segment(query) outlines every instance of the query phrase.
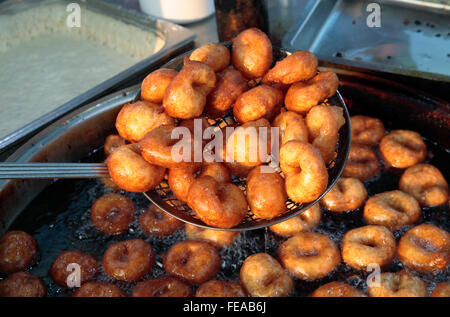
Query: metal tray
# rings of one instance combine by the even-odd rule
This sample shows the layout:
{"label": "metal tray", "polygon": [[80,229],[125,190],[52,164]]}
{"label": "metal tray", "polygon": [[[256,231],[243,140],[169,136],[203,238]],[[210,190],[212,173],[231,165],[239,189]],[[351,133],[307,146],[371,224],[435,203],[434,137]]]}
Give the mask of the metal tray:
{"label": "metal tray", "polygon": [[[0,154],[6,151],[24,139],[34,134],[67,113],[81,106],[98,99],[112,92],[138,82],[148,73],[181,52],[191,47],[196,36],[193,32],[185,28],[164,20],[156,19],[134,11],[128,10],[96,0],[88,0],[80,2],[82,27],[83,27],[83,13],[88,11],[103,15],[109,19],[108,23],[113,23],[111,27],[117,30],[112,38],[125,41],[128,34],[121,31],[120,27],[136,27],[150,33],[154,34],[163,41],[162,47],[150,56],[136,59],[136,63],[130,67],[120,70],[110,78],[103,78],[96,84],[88,90],[81,94],[77,93],[62,105],[56,104],[54,108],[50,106],[51,111],[47,113],[39,111],[37,107],[32,110],[41,116],[36,115],[30,123],[7,135],[0,136]],[[0,4],[0,18],[8,16],[29,9],[35,9],[40,6],[60,4],[66,6],[72,1],[64,0],[50,0],[18,1],[5,1]],[[47,84],[42,81],[37,83],[38,86]],[[87,77],[91,70],[85,69]],[[14,30],[2,30],[7,33]]]}
{"label": "metal tray", "polygon": [[333,65],[344,65],[357,70],[365,69],[438,81],[450,82],[450,6],[447,1],[436,2],[408,0],[385,0],[377,1],[381,9],[381,27],[368,27],[367,22],[368,15],[367,6],[374,1],[342,0],[310,0],[295,23],[283,39],[283,47],[294,49],[309,50],[315,53],[322,61],[329,62]]}

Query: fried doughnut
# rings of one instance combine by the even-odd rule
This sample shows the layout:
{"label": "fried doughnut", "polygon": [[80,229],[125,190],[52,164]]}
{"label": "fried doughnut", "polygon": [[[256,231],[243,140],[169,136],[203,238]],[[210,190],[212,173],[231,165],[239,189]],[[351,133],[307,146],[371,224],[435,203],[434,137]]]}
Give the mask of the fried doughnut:
{"label": "fried doughnut", "polygon": [[293,140],[284,144],[280,150],[280,166],[285,176],[285,183],[286,191],[290,199],[298,203],[303,203],[310,202],[318,198],[326,189],[328,182],[328,172],[320,153],[316,148],[309,144],[298,140]]}
{"label": "fried doughnut", "polygon": [[138,102],[126,104],[120,111],[116,119],[116,123],[115,125],[118,132],[121,137],[131,142],[137,142],[143,138],[148,132],[161,125],[174,125],[174,120],[165,113],[163,108],[159,105],[144,101],[136,101]]}
{"label": "fried doughnut", "polygon": [[399,260],[408,267],[418,272],[427,274],[428,273],[434,274],[447,269],[450,261],[450,234],[446,231],[440,228],[430,224],[421,224],[407,231],[400,239],[397,252]]}
{"label": "fried doughnut", "polygon": [[99,268],[98,262],[94,257],[89,254],[76,250],[68,250],[59,254],[52,264],[49,273],[51,277],[55,282],[57,284],[64,287],[70,287],[67,280],[70,274],[72,274],[76,268],[71,266],[75,263],[79,265],[80,273],[80,283],[82,284],[93,279],[97,275]]}
{"label": "fried doughnut", "polygon": [[264,84],[255,87],[241,94],[237,99],[234,106],[233,111],[234,116],[238,122],[243,123],[257,120],[261,118],[264,118],[271,121],[280,113],[284,95],[282,91],[276,88]]}
{"label": "fried doughnut", "polygon": [[302,117],[296,113],[291,111],[281,112],[273,121],[272,124],[273,127],[279,127],[280,145],[282,145],[292,140],[299,140],[304,142],[308,142],[308,130],[304,121]]}
{"label": "fried doughnut", "polygon": [[137,283],[132,292],[132,297],[192,297],[192,290],[191,286],[176,278],[168,276],[161,276],[159,277],[145,280]]}
{"label": "fried doughnut", "polygon": [[408,130],[393,130],[381,139],[379,146],[380,151],[384,161],[390,165],[397,168],[406,168],[419,163],[425,159],[427,150],[426,146],[420,135],[416,132]]}
{"label": "fried doughnut", "polygon": [[329,106],[313,106],[306,116],[306,125],[308,129],[312,145],[319,149],[325,162],[327,163],[334,159],[336,155],[336,151],[335,151],[338,140],[338,133],[339,127],[335,115]]}
{"label": "fried doughnut", "polygon": [[316,56],[312,53],[308,51],[301,51],[299,50],[283,58],[281,61],[277,61],[274,67],[265,74],[262,80],[263,83],[273,83],[292,84],[296,82],[309,80],[317,74],[318,61]]}
{"label": "fried doughnut", "polygon": [[160,68],[152,72],[144,78],[141,87],[141,98],[146,101],[157,104],[161,104],[163,100],[165,92],[167,88],[173,79],[178,73],[176,70],[164,68]]}
{"label": "fried doughnut", "polygon": [[140,227],[145,234],[159,236],[161,237],[170,235],[183,226],[183,222],[168,214],[162,211],[154,205],[150,205],[146,210],[146,211],[139,216],[139,223]]}
{"label": "fried doughnut", "polygon": [[286,94],[284,102],[287,109],[302,114],[307,113],[312,107],[317,105],[321,101],[332,96],[336,93],[339,83],[337,75],[333,72],[321,72],[311,79],[305,82],[297,82],[291,85]]}
{"label": "fried doughnut", "polygon": [[103,233],[114,235],[118,234],[122,234],[127,231],[130,224],[133,221],[135,213],[135,206],[133,201],[122,195],[114,193],[110,193],[105,195],[104,195],[95,201],[91,208],[90,214],[92,223],[97,229]]}
{"label": "fried doughnut", "polygon": [[232,107],[238,97],[243,93],[249,89],[247,81],[240,72],[231,67],[225,69],[219,73],[216,74],[216,84],[214,88],[208,96],[205,108],[204,110],[207,115],[213,119],[221,117]]}
{"label": "fried doughnut", "polygon": [[202,228],[197,226],[186,223],[185,228],[186,237],[190,240],[198,240],[208,242],[219,248],[226,247],[233,243],[239,233],[238,232],[218,230],[214,230]]}
{"label": "fried doughnut", "polygon": [[231,57],[228,48],[223,45],[215,43],[208,43],[194,50],[191,54],[189,58],[194,61],[202,62],[206,64],[214,70],[214,72],[218,72],[226,68],[230,63]]}
{"label": "fried doughnut", "polygon": [[[186,167],[192,165],[195,157],[194,153],[196,149],[196,141],[201,142],[200,140],[196,140],[190,132],[190,136],[183,137],[183,136],[172,138],[172,134],[176,127],[167,125],[165,126],[161,126],[149,132],[139,143],[141,154],[146,161],[152,164],[169,168],[177,168]],[[202,149],[201,144],[197,143],[197,148]]]}
{"label": "fried doughnut", "polygon": [[281,244],[278,249],[278,255],[283,266],[294,276],[300,279],[309,281],[319,279],[326,276],[337,268],[341,261],[339,249],[335,243],[325,234],[309,232],[299,232]]}
{"label": "fried doughnut", "polygon": [[413,275],[405,271],[401,271],[396,273],[385,272],[380,274],[380,283],[371,283],[368,287],[368,292],[371,297],[427,297],[427,287],[425,283],[420,278]]}
{"label": "fried doughnut", "polygon": [[308,231],[315,227],[320,223],[321,217],[321,211],[319,206],[316,204],[311,207],[305,211],[289,219],[274,225],[270,226],[270,230],[281,236],[286,237],[292,236],[297,233],[304,231]]}
{"label": "fried doughnut", "polygon": [[400,189],[416,198],[420,205],[426,207],[431,207],[444,204],[448,201],[449,193],[448,184],[440,171],[432,165],[428,164],[417,164],[405,170],[400,179],[399,186]]}
{"label": "fried doughnut", "polygon": [[367,297],[363,292],[345,283],[337,281],[334,281],[321,286],[312,293],[311,297]]}
{"label": "fried doughnut", "polygon": [[370,264],[378,264],[382,270],[389,267],[394,259],[396,248],[396,244],[394,236],[387,228],[382,226],[369,225],[349,230],[344,236],[342,242],[342,258],[347,265],[357,270],[365,271]]}
{"label": "fried doughnut", "polygon": [[0,297],[46,297],[46,288],[43,282],[37,277],[29,273],[23,272],[17,272],[10,275],[0,282]]}
{"label": "fried doughnut", "polygon": [[243,31],[233,40],[232,51],[232,63],[246,78],[253,79],[262,77],[271,66],[273,58],[272,46],[270,41],[266,34],[257,28],[250,28]]}
{"label": "fried doughnut", "polygon": [[203,176],[197,178],[191,186],[188,195],[188,205],[195,211],[197,215],[205,224],[219,228],[230,228],[235,226],[241,222],[247,213],[248,207],[246,198],[240,189],[236,185],[229,183],[220,183],[210,176]]}
{"label": "fried doughnut", "polygon": [[105,282],[96,281],[96,282],[93,281],[84,283],[80,288],[78,288],[71,297],[126,297],[126,293],[119,288],[119,287],[111,283]]}
{"label": "fried doughnut", "polygon": [[364,186],[364,185],[359,179],[353,178],[349,178],[341,177],[331,189],[320,201],[321,204],[329,210],[335,212],[343,212],[353,210],[359,208],[364,203],[367,198],[367,191]]}
{"label": "fried doughnut", "polygon": [[139,280],[151,271],[155,261],[154,253],[152,247],[142,239],[135,239],[131,240],[121,241],[113,244],[108,247],[103,256],[102,263],[105,273],[111,278],[118,280],[132,282]]}
{"label": "fried doughnut", "polygon": [[164,255],[163,260],[163,264],[166,272],[187,282],[199,285],[214,277],[219,272],[220,264],[220,256],[216,248],[210,244],[202,241],[185,240],[177,243],[170,248]]}
{"label": "fried doughnut", "polygon": [[126,143],[126,142],[123,138],[118,135],[109,135],[106,139],[104,145],[104,154],[105,158],[109,156],[112,152],[123,145],[127,144]]}
{"label": "fried doughnut", "polygon": [[201,170],[199,176],[210,176],[214,178],[217,182],[222,183],[227,183],[231,182],[231,176],[229,171],[223,164],[216,162],[203,162]]}
{"label": "fried doughnut", "polygon": [[187,56],[184,61],[184,66],[166,89],[163,101],[163,105],[168,115],[174,118],[187,119],[199,117],[202,113],[206,103],[206,97],[215,88],[216,77],[213,69],[206,64],[195,61],[191,61]]}
{"label": "fried doughnut", "polygon": [[375,153],[370,146],[362,144],[352,143],[350,149],[347,162],[343,171],[342,176],[346,177],[357,178],[362,181],[366,180],[375,175],[379,168],[379,164],[378,159]]}
{"label": "fried doughnut", "polygon": [[165,168],[158,166],[149,163],[140,156],[137,144],[128,145],[122,146],[116,150],[108,157],[106,161],[109,173],[114,182],[121,188],[127,191],[134,192],[145,192],[151,190],[163,180],[165,175]]}
{"label": "fried doughnut", "polygon": [[399,190],[395,190],[377,194],[369,198],[364,208],[364,218],[368,224],[384,226],[392,230],[397,230],[402,228],[402,227],[416,223],[419,219],[421,214],[421,210],[417,201],[411,196]]}
{"label": "fried doughnut", "polygon": [[251,171],[247,177],[246,186],[247,184],[247,197],[248,203],[253,214],[257,217],[263,219],[270,219],[278,216],[282,214],[286,211],[286,203],[287,197],[284,180],[274,169],[268,166],[257,166]]}
{"label": "fried doughnut", "polygon": [[198,297],[246,297],[246,293],[240,284],[235,282],[223,281],[215,280],[211,280],[200,285],[196,292],[195,296]]}
{"label": "fried doughnut", "polygon": [[273,257],[266,253],[257,253],[246,258],[240,270],[240,280],[248,293],[253,297],[285,297],[293,290],[294,284],[291,278],[277,261]]}
{"label": "fried doughnut", "polygon": [[266,119],[262,118],[261,119],[244,123],[243,125],[236,128],[226,141],[225,149],[226,155],[224,159],[225,162],[236,162],[246,167],[254,167],[262,164],[266,162],[270,159],[271,147],[271,129],[270,124]]}
{"label": "fried doughnut", "polygon": [[431,297],[450,297],[450,282],[442,282],[437,285],[436,286],[431,294]]}
{"label": "fried doughnut", "polygon": [[361,115],[356,115],[351,117],[350,116],[351,126],[351,139],[353,143],[359,143],[368,145],[373,146],[377,145],[378,143],[385,134],[385,128],[381,120],[379,119]]}
{"label": "fried doughnut", "polygon": [[187,202],[189,189],[196,177],[201,167],[201,164],[194,164],[185,167],[177,168],[170,168],[168,174],[168,182],[169,186],[173,193],[180,201]]}
{"label": "fried doughnut", "polygon": [[35,261],[38,251],[38,246],[36,240],[30,235],[22,231],[8,231],[0,240],[0,273],[12,273],[24,270],[30,267]]}

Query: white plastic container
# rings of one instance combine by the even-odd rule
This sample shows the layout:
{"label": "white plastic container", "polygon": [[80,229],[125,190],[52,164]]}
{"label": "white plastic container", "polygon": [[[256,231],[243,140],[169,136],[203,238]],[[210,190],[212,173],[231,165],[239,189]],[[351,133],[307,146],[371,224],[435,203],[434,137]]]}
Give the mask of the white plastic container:
{"label": "white plastic container", "polygon": [[215,10],[214,5],[214,0],[139,0],[140,6],[142,11],[147,14],[172,21],[172,22],[184,24],[195,22],[203,19],[213,14]]}

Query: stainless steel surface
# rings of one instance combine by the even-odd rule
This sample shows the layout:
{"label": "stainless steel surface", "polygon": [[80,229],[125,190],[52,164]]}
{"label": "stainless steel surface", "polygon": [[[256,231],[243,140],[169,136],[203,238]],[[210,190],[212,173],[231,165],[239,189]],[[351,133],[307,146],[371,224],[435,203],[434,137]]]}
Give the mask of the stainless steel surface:
{"label": "stainless steel surface", "polygon": [[308,50],[315,53],[321,60],[339,64],[440,81],[450,82],[450,6],[445,4],[426,1],[388,0],[378,1],[381,7],[381,27],[369,27],[367,23],[368,14],[372,13],[367,11],[368,1],[347,0],[349,1],[320,0],[318,1],[309,1],[297,21],[283,39],[283,47]]}
{"label": "stainless steel surface", "polygon": [[[150,72],[157,64],[167,60],[187,47],[195,38],[195,34],[191,31],[185,28],[170,22],[153,18],[132,10],[127,10],[95,0],[85,0],[80,5],[88,6],[89,10],[100,13],[121,21],[145,29],[155,31],[166,40],[161,50],[146,58],[115,76],[108,79],[106,77],[104,82],[62,105],[50,112],[45,114],[16,131],[8,135],[0,140],[0,153],[6,150],[26,137],[31,135],[62,116],[67,113],[81,106],[97,99],[120,88],[122,88],[134,78]],[[36,6],[42,3],[63,1],[66,3],[72,2],[65,0],[40,0],[23,4],[22,1],[10,1],[0,4],[0,11],[3,14],[7,13],[14,9],[17,5]]]}
{"label": "stainless steel surface", "polygon": [[61,179],[84,178],[98,178],[109,177],[109,173],[106,164],[102,163],[13,163],[9,162],[7,163],[0,163],[0,179]]}

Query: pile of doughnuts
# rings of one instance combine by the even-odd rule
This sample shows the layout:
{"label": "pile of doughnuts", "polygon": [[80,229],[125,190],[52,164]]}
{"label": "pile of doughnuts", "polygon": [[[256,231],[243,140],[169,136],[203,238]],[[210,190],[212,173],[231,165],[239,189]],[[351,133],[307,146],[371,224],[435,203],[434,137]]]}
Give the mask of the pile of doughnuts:
{"label": "pile of doughnuts", "polygon": [[[224,45],[212,43],[199,47],[186,57],[180,70],[162,68],[152,72],[142,81],[141,100],[124,105],[117,117],[116,126],[119,135],[111,136],[105,145],[105,153],[111,178],[119,188],[133,192],[142,192],[154,189],[165,177],[176,198],[187,204],[205,224],[218,228],[231,228],[237,226],[250,212],[253,218],[270,219],[286,213],[286,202],[288,198],[297,203],[308,203],[314,201],[326,190],[328,183],[327,165],[335,159],[340,127],[344,124],[343,109],[323,102],[336,93],[339,82],[334,72],[318,72],[318,62],[315,55],[307,51],[297,51],[274,63],[272,44],[266,34],[254,27],[240,33],[233,41],[231,50]],[[222,150],[212,149],[213,161],[204,159],[202,154],[205,150],[205,130],[211,125],[216,125],[216,131],[222,132]],[[194,123],[197,118],[202,122],[202,136],[181,138],[174,137],[176,127],[184,127],[194,134]],[[235,122],[231,136],[218,123],[223,116],[232,116]],[[245,192],[231,181],[233,176],[245,178],[246,184]],[[247,139],[252,131],[257,131],[255,147]],[[184,160],[174,159],[175,146],[177,152]],[[271,134],[272,128],[277,128],[279,138]],[[200,154],[200,160],[194,158],[196,149]],[[275,151],[280,157],[274,158]]]}

